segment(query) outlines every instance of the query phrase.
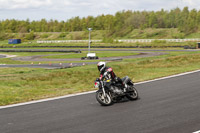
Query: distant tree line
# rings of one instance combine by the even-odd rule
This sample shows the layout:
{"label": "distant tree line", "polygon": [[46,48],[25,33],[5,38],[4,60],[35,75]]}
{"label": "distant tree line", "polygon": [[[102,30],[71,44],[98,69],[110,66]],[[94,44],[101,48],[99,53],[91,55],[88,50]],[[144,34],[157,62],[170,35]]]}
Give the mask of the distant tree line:
{"label": "distant tree line", "polygon": [[50,20],[43,19],[39,21],[30,21],[29,19],[25,20],[14,20],[16,19],[8,20],[0,20],[0,32],[9,33],[26,33],[31,31],[38,32],[61,32],[82,31],[87,30],[88,27],[92,27],[95,30],[105,30],[109,31],[108,35],[122,36],[128,32],[132,31],[134,29],[157,28],[178,28],[178,30],[187,34],[197,31],[200,27],[200,10],[193,9],[189,11],[188,7],[184,7],[183,9],[177,8],[170,10],[165,10],[163,9],[159,11],[130,11],[132,10],[118,12],[114,15],[101,15],[96,17],[90,16],[81,18],[77,17],[72,18],[66,21]]}

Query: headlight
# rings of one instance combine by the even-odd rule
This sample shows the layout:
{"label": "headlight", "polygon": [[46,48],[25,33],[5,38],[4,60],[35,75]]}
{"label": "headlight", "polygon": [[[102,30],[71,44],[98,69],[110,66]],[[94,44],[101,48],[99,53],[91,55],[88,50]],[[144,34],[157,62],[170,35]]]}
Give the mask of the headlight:
{"label": "headlight", "polygon": [[95,82],[94,87],[97,88],[99,87],[99,82]]}

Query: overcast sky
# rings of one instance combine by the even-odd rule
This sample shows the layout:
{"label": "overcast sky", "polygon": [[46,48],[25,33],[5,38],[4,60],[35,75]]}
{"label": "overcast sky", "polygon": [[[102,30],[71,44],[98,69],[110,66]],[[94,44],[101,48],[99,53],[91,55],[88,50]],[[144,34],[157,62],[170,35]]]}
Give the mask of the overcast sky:
{"label": "overcast sky", "polygon": [[162,9],[169,10],[178,7],[182,9],[183,7],[188,6],[190,10],[191,9],[196,8],[194,9],[200,10],[200,0],[0,0],[0,20],[11,19],[25,20],[28,18],[31,20],[39,20],[43,18],[47,19],[48,20],[52,19],[56,19],[60,21],[62,20],[66,21],[66,20],[76,16],[85,17],[90,16],[88,15],[97,16],[103,14],[114,14],[118,11],[126,10],[141,11],[145,10],[148,11],[152,11],[152,10],[156,11]]}

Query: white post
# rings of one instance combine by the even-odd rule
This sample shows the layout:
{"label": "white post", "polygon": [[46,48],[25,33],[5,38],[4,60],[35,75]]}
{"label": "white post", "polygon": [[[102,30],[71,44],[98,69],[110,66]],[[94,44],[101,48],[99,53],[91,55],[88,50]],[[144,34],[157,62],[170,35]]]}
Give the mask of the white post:
{"label": "white post", "polygon": [[90,45],[91,41],[90,40],[91,38],[90,33],[92,30],[92,28],[88,28],[89,32],[89,44],[88,49],[88,53],[90,53]]}

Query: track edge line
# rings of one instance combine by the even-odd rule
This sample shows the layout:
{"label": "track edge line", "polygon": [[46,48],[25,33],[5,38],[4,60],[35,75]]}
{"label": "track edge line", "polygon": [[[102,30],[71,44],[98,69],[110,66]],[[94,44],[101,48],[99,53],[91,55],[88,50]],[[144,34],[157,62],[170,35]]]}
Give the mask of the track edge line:
{"label": "track edge line", "polygon": [[[96,92],[96,90],[93,91],[83,92],[82,93],[70,94],[62,96],[51,98],[44,99],[38,100],[27,102],[15,104],[10,105],[0,106],[0,109],[4,109],[14,107],[26,105],[38,103],[50,101],[55,100],[62,99],[70,97],[78,96],[82,95],[89,94]],[[134,84],[136,85],[143,84],[156,81],[167,79],[181,76],[194,73],[199,72],[200,72],[200,68],[199,70],[197,70],[189,72],[182,73],[174,75],[169,76],[156,79],[152,80],[144,81],[136,83]]]}

